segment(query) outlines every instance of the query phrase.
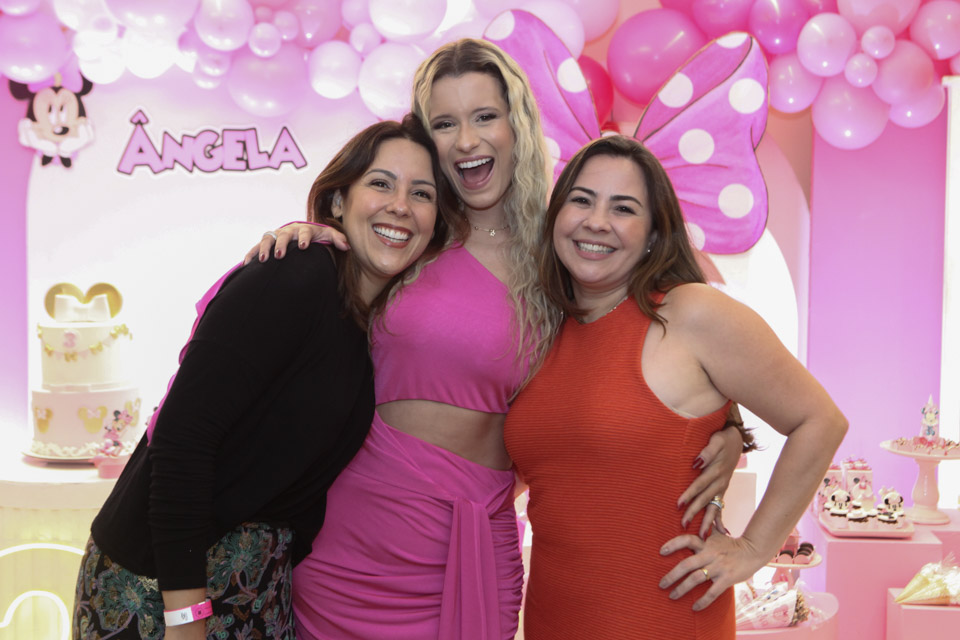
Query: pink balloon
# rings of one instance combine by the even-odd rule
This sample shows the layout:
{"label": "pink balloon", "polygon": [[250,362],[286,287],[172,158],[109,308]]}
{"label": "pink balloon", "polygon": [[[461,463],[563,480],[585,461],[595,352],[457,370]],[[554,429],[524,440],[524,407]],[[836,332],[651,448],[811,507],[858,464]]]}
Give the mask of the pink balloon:
{"label": "pink balloon", "polygon": [[598,118],[598,122],[602,123],[609,119],[613,103],[613,86],[610,78],[603,66],[592,58],[584,55],[578,59],[578,63],[585,78],[596,108]]}
{"label": "pink balloon", "polygon": [[301,32],[297,40],[298,45],[311,48],[334,37],[340,28],[342,18],[340,12],[339,0],[296,0],[290,8],[299,20]]}
{"label": "pink balloon", "polygon": [[614,25],[619,14],[620,0],[562,0],[568,5],[572,7],[577,14],[582,24],[586,41],[590,42],[601,37]]}
{"label": "pink balloon", "polygon": [[269,58],[261,58],[245,48],[237,53],[226,81],[228,91],[235,102],[248,113],[258,116],[273,117],[285,115],[291,112],[301,103],[308,85],[307,68],[302,49],[288,43],[281,46],[277,54]]}
{"label": "pink balloon", "polygon": [[148,33],[171,33],[178,32],[194,15],[198,7],[199,0],[165,0],[161,2],[146,2],[142,0],[104,0],[106,7],[119,23],[127,27]]}
{"label": "pink balloon", "polygon": [[583,26],[573,8],[558,0],[527,0],[520,8],[534,15],[546,24],[560,39],[574,58],[579,57],[583,50],[585,39]]}
{"label": "pink balloon", "polygon": [[315,92],[324,97],[331,99],[343,98],[353,92],[357,86],[358,76],[362,61],[360,55],[348,44],[338,40],[334,40],[321,44],[310,53],[308,60],[308,69],[311,85]]}
{"label": "pink balloon", "polygon": [[664,8],[675,10],[690,15],[692,14],[692,5],[695,0],[660,0],[660,4]]}
{"label": "pink balloon", "polygon": [[194,28],[204,43],[215,49],[223,51],[232,51],[238,49],[246,44],[250,31],[254,24],[254,15],[253,10],[247,0],[202,0],[199,8],[194,18]]}
{"label": "pink balloon", "polygon": [[888,120],[889,106],[882,101],[869,89],[860,89],[853,87],[842,77],[832,77],[827,79],[812,106],[812,120],[817,133],[830,144],[841,149],[859,149],[871,144],[882,134]]}
{"label": "pink balloon", "polygon": [[223,76],[230,70],[232,59],[232,52],[226,52],[213,49],[204,45],[202,49],[198,51],[196,64],[195,68],[201,70],[206,76],[213,77],[219,77]]}
{"label": "pink balloon", "polygon": [[350,45],[358,52],[362,55],[366,55],[372,51],[382,43],[383,39],[379,32],[370,23],[363,23],[356,26],[351,32],[349,38]]}
{"label": "pink balloon", "polygon": [[914,17],[920,4],[920,0],[837,0],[838,12],[852,24],[858,35],[863,34],[870,26],[882,25],[891,29],[897,35],[906,28]]}
{"label": "pink balloon", "polygon": [[900,126],[907,128],[916,128],[928,124],[937,118],[943,108],[945,101],[945,88],[938,83],[934,83],[915,99],[891,106],[890,111],[890,120]]}
{"label": "pink balloon", "polygon": [[934,0],[921,6],[914,20],[910,26],[910,38],[925,50],[933,59],[943,59],[950,58],[960,52],[960,3],[953,0]]}
{"label": "pink balloon", "polygon": [[800,32],[797,43],[798,58],[807,70],[819,76],[830,77],[842,72],[847,60],[856,48],[856,35],[852,26],[840,15],[833,13],[821,13],[809,19]]}
{"label": "pink balloon", "polygon": [[360,68],[357,83],[361,99],[370,111],[381,118],[388,119],[398,119],[410,109],[410,91],[415,71],[424,57],[413,45],[385,42],[367,55]]}
{"label": "pink balloon", "polygon": [[0,14],[0,73],[12,80],[23,83],[36,82],[50,77],[63,65],[70,53],[66,39],[56,19],[42,11],[23,16]]}
{"label": "pink balloon", "polygon": [[706,38],[689,17],[673,9],[652,9],[635,14],[622,23],[617,29],[610,42],[607,57],[607,67],[614,85],[625,97],[638,104],[645,104],[684,61],[706,44]]}
{"label": "pink balloon", "polygon": [[343,0],[341,6],[341,15],[344,26],[351,29],[362,23],[370,22],[369,4],[369,0]]}
{"label": "pink balloon", "polygon": [[299,21],[295,14],[289,11],[284,10],[280,10],[275,12],[273,19],[273,23],[279,31],[284,42],[288,42],[294,40],[300,34],[299,25]]}
{"label": "pink balloon", "polygon": [[936,80],[932,61],[919,46],[908,40],[898,40],[891,55],[880,61],[877,78],[872,86],[878,97],[891,105],[916,99]]}
{"label": "pink balloon", "polygon": [[262,22],[255,25],[251,31],[248,40],[248,46],[253,53],[261,57],[270,57],[276,54],[279,50],[283,40],[279,30],[274,24],[267,22]]}
{"label": "pink balloon", "polygon": [[960,54],[951,58],[949,65],[950,70],[953,75],[960,75]]}
{"label": "pink balloon", "polygon": [[518,8],[522,5],[522,0],[481,0],[474,3],[475,8],[479,14],[487,18],[491,18],[506,10],[514,8]]}
{"label": "pink balloon", "polygon": [[256,22],[268,22],[272,20],[275,11],[271,8],[266,6],[258,6],[254,8],[254,13]]}
{"label": "pink balloon", "polygon": [[876,61],[871,57],[863,53],[856,53],[847,62],[844,69],[844,76],[849,83],[854,86],[859,88],[863,88],[872,84],[876,78],[878,73],[878,66]]}
{"label": "pink balloon", "polygon": [[795,51],[774,58],[770,64],[769,71],[769,95],[770,105],[775,109],[784,113],[796,113],[802,111],[810,106],[820,91],[823,84],[823,78],[809,72],[800,62]]}
{"label": "pink balloon", "polygon": [[40,4],[42,0],[0,0],[0,11],[6,14],[18,16],[23,16],[34,12]]}
{"label": "pink balloon", "polygon": [[694,21],[707,37],[712,39],[733,31],[748,31],[748,20],[754,0],[693,0],[692,7],[692,13]]}
{"label": "pink balloon", "polygon": [[864,32],[860,40],[862,49],[865,53],[878,60],[886,57],[892,52],[896,42],[895,34],[886,26],[878,25],[869,28]]}
{"label": "pink balloon", "polygon": [[802,0],[802,2],[808,11],[810,16],[825,12],[837,12],[837,0]]}
{"label": "pink balloon", "polygon": [[807,10],[800,0],[755,0],[749,14],[748,20],[750,31],[762,45],[767,52],[774,54],[780,54],[792,51],[796,48],[798,35],[809,17]]}

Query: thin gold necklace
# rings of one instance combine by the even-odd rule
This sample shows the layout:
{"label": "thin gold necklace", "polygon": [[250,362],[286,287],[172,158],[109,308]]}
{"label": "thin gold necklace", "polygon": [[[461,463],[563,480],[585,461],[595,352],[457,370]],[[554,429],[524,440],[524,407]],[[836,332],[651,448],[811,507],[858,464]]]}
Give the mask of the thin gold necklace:
{"label": "thin gold necklace", "polygon": [[581,324],[586,324],[594,322],[608,315],[618,308],[629,296],[629,292],[619,299],[619,301],[615,305],[599,316],[588,322],[587,322],[577,316],[576,320]]}
{"label": "thin gold necklace", "polygon": [[504,231],[509,229],[509,224],[505,224],[503,227],[497,228],[485,228],[475,224],[473,224],[473,229],[480,231],[488,232],[490,237],[495,237],[497,231]]}

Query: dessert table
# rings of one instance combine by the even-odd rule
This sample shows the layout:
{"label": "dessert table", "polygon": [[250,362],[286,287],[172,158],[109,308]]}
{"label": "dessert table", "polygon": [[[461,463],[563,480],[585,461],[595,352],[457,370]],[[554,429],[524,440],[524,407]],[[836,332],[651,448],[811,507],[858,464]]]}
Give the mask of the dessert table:
{"label": "dessert table", "polygon": [[72,608],[80,558],[89,535],[90,524],[116,481],[100,478],[92,464],[38,462],[22,455],[20,443],[2,442],[0,446],[0,639],[60,640],[68,638],[70,631],[69,613]]}

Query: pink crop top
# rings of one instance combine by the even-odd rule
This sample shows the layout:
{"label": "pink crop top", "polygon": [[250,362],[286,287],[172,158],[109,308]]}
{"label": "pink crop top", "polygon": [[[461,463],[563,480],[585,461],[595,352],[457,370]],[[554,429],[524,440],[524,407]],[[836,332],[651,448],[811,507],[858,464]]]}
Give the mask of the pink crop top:
{"label": "pink crop top", "polygon": [[482,412],[507,413],[509,400],[526,374],[526,363],[517,362],[514,332],[514,314],[507,287],[461,245],[446,250],[433,262],[424,267],[417,279],[401,291],[386,310],[383,321],[374,323],[372,347],[377,403],[413,399],[428,400]]}

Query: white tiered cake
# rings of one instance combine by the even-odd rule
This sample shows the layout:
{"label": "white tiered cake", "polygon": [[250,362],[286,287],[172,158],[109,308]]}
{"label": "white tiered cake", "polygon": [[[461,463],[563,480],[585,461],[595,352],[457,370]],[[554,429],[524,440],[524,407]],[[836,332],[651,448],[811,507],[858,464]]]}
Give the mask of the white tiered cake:
{"label": "white tiered cake", "polygon": [[48,459],[71,460],[91,460],[98,454],[123,455],[131,453],[142,433],[139,416],[141,402],[138,389],[130,384],[128,372],[132,334],[117,318],[123,299],[112,285],[102,283],[92,286],[85,294],[74,285],[63,283],[50,288],[45,298],[46,310],[53,320],[38,325],[42,354],[42,389],[32,390],[33,439],[28,455]]}

